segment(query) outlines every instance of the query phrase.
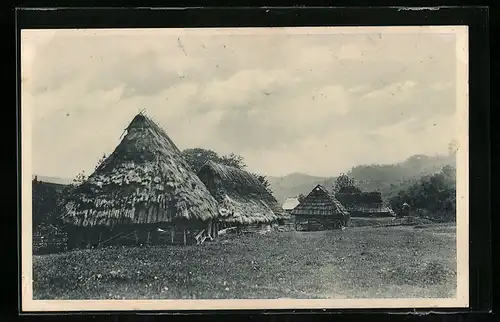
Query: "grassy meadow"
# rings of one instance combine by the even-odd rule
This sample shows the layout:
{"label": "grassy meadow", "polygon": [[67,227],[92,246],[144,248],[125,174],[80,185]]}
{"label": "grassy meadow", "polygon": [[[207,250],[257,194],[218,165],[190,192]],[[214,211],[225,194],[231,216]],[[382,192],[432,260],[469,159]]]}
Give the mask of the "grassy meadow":
{"label": "grassy meadow", "polygon": [[413,226],[389,226],[371,227],[362,225],[342,230],[314,232],[276,232],[265,235],[225,236],[221,239],[198,246],[111,247],[94,250],[80,250],[57,254],[33,256],[33,289],[34,299],[218,299],[241,298],[249,299],[264,298],[409,298],[419,297],[438,298],[455,296],[456,282],[456,240],[454,223]]}

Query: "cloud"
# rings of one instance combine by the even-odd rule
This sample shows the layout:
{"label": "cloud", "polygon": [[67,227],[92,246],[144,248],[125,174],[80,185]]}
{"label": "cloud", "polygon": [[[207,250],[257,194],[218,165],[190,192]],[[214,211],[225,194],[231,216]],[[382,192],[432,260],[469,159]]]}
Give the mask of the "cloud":
{"label": "cloud", "polygon": [[360,97],[361,100],[376,100],[388,102],[388,104],[394,105],[399,103],[403,101],[411,99],[415,93],[417,89],[417,82],[410,80],[408,80],[403,82],[391,84],[381,89],[372,91]]}
{"label": "cloud", "polygon": [[204,100],[211,103],[214,108],[227,108],[239,104],[243,104],[257,100],[265,95],[272,95],[274,91],[279,90],[287,86],[293,86],[294,83],[299,81],[299,79],[294,78],[285,70],[264,70],[257,69],[253,70],[242,70],[237,72],[227,79],[224,80],[216,79],[207,83],[202,91],[201,95]]}
{"label": "cloud", "polygon": [[360,163],[397,161],[415,153],[446,152],[446,143],[453,132],[455,107],[455,42],[437,35],[415,34],[321,34],[262,33],[254,35],[207,34],[186,32],[169,33],[162,31],[111,31],[60,30],[26,32],[22,41],[23,89],[23,105],[33,112],[33,165],[36,172],[45,175],[71,177],[83,169],[89,173],[102,153],[111,153],[116,146],[124,129],[137,112],[143,109],[162,126],[181,149],[195,147],[209,148],[221,153],[235,153],[243,155],[251,170],[268,174],[284,174],[298,171],[321,175],[332,175]]}
{"label": "cloud", "polygon": [[339,60],[340,59],[353,60],[361,60],[364,58],[364,54],[368,51],[365,49],[360,48],[360,46],[353,44],[347,44],[342,46],[338,55]]}

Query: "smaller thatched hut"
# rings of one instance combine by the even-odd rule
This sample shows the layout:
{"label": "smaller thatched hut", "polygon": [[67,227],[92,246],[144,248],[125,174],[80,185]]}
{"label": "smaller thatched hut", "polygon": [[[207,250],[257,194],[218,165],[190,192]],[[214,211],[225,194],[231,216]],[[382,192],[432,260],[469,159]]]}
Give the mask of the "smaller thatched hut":
{"label": "smaller thatched hut", "polygon": [[334,195],[321,185],[317,185],[304,199],[304,200],[293,209],[291,213],[295,220],[296,228],[298,230],[314,231],[321,230],[337,229],[347,226],[349,221],[349,213],[341,203],[336,199]]}
{"label": "smaller thatched hut", "polygon": [[219,210],[222,215],[221,222],[222,228],[236,227],[239,232],[259,232],[270,231],[273,225],[277,224],[279,220],[285,220],[290,217],[283,210],[272,195],[260,181],[252,174],[243,170],[233,167],[220,164],[212,161],[207,161],[198,172],[198,176],[219,204]]}
{"label": "smaller thatched hut", "polygon": [[335,194],[336,197],[350,213],[350,217],[394,217],[395,215],[394,211],[390,208],[384,205],[382,197],[380,192],[362,192],[360,193],[339,193]]}

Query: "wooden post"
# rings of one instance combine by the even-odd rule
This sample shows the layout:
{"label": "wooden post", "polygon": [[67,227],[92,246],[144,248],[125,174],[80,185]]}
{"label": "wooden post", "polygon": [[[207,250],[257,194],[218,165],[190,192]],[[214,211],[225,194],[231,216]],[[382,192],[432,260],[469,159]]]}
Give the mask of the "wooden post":
{"label": "wooden post", "polygon": [[101,247],[100,246],[101,239],[102,233],[100,230],[99,234],[97,248]]}
{"label": "wooden post", "polygon": [[136,244],[139,244],[139,238],[136,231],[134,229],[134,235],[136,240]]}
{"label": "wooden post", "polygon": [[146,244],[148,244],[150,240],[150,231],[148,231],[147,236]]}
{"label": "wooden post", "polygon": [[183,238],[184,246],[186,246],[187,242],[186,233],[186,229],[187,228],[183,227]]}
{"label": "wooden post", "polygon": [[175,231],[175,227],[173,224],[171,227],[171,243],[174,244]]}
{"label": "wooden post", "polygon": [[209,237],[211,237],[213,235],[212,232],[213,229],[212,224],[212,219],[209,219],[207,223],[207,227],[206,230]]}

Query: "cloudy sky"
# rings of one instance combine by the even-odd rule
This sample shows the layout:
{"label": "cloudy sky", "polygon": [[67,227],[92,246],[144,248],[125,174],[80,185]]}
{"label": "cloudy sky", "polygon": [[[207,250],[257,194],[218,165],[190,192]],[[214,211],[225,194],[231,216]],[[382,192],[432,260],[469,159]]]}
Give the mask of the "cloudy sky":
{"label": "cloudy sky", "polygon": [[119,142],[122,132],[135,115],[143,109],[164,128],[180,149],[199,147],[212,149],[221,154],[236,153],[243,156],[250,170],[269,175],[281,175],[297,172],[319,175],[335,175],[357,164],[397,162],[415,154],[447,153],[448,143],[455,138],[456,82],[456,42],[453,34],[418,31],[393,32],[389,29],[351,33],[343,29],[276,29],[268,30],[164,30],[29,30],[22,33],[22,108],[32,116],[32,163],[34,172],[41,175],[71,178],[81,171],[91,172],[103,153],[110,154]]}

